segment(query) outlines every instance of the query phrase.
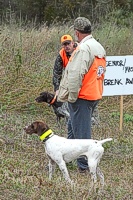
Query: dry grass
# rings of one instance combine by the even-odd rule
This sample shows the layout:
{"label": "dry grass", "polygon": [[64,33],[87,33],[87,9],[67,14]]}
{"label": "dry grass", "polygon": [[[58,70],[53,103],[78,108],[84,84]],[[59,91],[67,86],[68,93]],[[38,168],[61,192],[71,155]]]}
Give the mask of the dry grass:
{"label": "dry grass", "polygon": [[84,199],[115,199],[119,200],[132,199],[132,178],[133,172],[132,168],[133,162],[133,148],[132,146],[133,142],[132,135],[133,137],[132,126],[132,122],[124,123],[124,131],[120,133],[118,124],[119,120],[117,117],[112,117],[111,113],[107,113],[107,110],[104,111],[100,108],[101,121],[100,126],[93,128],[93,137],[98,139],[108,137],[113,137],[114,141],[105,145],[105,153],[100,164],[101,168],[105,175],[105,180],[106,184],[103,193],[99,196],[95,194],[90,194],[88,197],[88,191],[90,179],[90,175],[82,175],[78,173],[75,162],[71,165],[68,166],[71,178],[78,184],[75,188],[71,188],[68,184],[67,186],[58,167],[52,181],[48,181],[48,173],[46,169],[48,162],[43,145],[36,136],[27,136],[24,132],[22,128],[30,122],[36,119],[45,119],[49,125],[51,129],[60,135],[67,136],[65,125],[61,131],[55,123],[55,117],[50,108],[48,108],[50,113],[46,115],[44,106],[44,111],[39,111],[34,115],[32,112],[28,113],[10,113],[1,115],[1,130],[3,141],[0,141],[1,159],[0,177],[1,185],[0,199],[4,200],[13,199],[17,200],[22,199],[30,200],[45,199],[51,200],[56,199],[64,199],[68,200],[71,199],[75,200]]}
{"label": "dry grass", "polygon": [[[123,131],[119,132],[119,111],[120,97],[104,97],[100,103],[99,107],[100,117],[100,122],[99,126],[93,128],[92,138],[99,139],[108,137],[113,137],[113,142],[105,144],[105,153],[100,164],[101,168],[105,175],[105,180],[106,184],[103,193],[99,195],[93,193],[88,196],[88,190],[91,176],[79,174],[75,162],[68,166],[71,178],[78,184],[73,188],[66,184],[58,167],[52,181],[48,181],[48,174],[46,168],[48,160],[45,154],[43,145],[36,136],[26,136],[22,128],[32,121],[38,119],[45,120],[53,131],[60,135],[67,136],[67,130],[63,123],[61,131],[57,126],[55,116],[50,108],[43,104],[37,104],[34,100],[37,95],[44,90],[53,91],[52,80],[52,72],[54,60],[59,49],[59,36],[70,31],[67,26],[62,31],[61,27],[53,27],[50,30],[44,27],[38,31],[34,29],[30,30],[10,29],[6,27],[2,28],[2,32],[0,36],[1,47],[0,62],[0,90],[1,94],[0,99],[0,152],[0,199],[3,200],[55,200],[71,200],[129,200],[133,199],[132,191],[133,185],[133,155],[133,101],[132,96],[124,96],[124,116]],[[132,29],[119,29],[111,24],[107,26],[104,24],[102,29],[95,32],[95,34],[108,49],[108,55],[114,55],[133,54],[133,40],[131,40]]]}

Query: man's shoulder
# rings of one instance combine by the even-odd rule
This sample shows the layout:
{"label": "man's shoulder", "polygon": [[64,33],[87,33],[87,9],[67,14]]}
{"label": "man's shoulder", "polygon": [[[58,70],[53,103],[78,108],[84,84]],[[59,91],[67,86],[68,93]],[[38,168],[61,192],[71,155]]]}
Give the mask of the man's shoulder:
{"label": "man's shoulder", "polygon": [[60,52],[59,52],[56,57],[56,59],[62,59]]}
{"label": "man's shoulder", "polygon": [[81,43],[79,46],[79,51],[82,51],[80,52],[85,51],[89,51],[90,49],[89,43],[87,42],[83,42],[85,43]]}
{"label": "man's shoulder", "polygon": [[82,43],[81,42],[80,48],[84,50],[85,52],[85,50],[89,51],[93,51],[91,50],[96,49],[101,51],[105,51],[105,50],[101,43],[94,38],[93,37],[89,39]]}
{"label": "man's shoulder", "polygon": [[59,63],[62,64],[63,60],[62,62],[62,58],[59,52],[58,55],[56,57],[55,61],[55,65],[58,65]]}

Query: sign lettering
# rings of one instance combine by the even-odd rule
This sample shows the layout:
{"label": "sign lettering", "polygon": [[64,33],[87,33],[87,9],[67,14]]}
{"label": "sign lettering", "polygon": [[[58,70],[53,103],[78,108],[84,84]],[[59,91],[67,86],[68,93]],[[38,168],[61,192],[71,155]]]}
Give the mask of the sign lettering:
{"label": "sign lettering", "polygon": [[103,96],[107,96],[122,95],[129,95],[133,94],[133,56],[131,55],[127,55],[129,56],[107,56],[106,61],[106,69],[104,83],[104,89]]}

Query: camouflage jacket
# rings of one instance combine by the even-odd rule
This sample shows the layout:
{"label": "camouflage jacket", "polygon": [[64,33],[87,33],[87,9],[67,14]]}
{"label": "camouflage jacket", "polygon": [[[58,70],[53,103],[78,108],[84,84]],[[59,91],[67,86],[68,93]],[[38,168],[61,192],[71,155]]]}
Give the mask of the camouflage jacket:
{"label": "camouflage jacket", "polygon": [[[59,88],[60,83],[62,76],[62,74],[65,68],[63,68],[63,62],[61,57],[60,54],[58,54],[56,59],[55,62],[53,70],[53,81],[54,91],[57,91]],[[71,55],[69,54],[67,56],[69,59]]]}

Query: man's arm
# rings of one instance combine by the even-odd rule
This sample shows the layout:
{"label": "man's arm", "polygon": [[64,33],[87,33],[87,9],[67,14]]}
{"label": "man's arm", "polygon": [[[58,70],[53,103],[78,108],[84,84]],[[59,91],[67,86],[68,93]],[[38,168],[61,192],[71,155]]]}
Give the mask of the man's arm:
{"label": "man's arm", "polygon": [[61,57],[59,53],[57,57],[58,58],[56,58],[53,70],[53,79],[54,91],[56,92],[59,88],[60,82],[62,77],[63,67],[63,62]]}

